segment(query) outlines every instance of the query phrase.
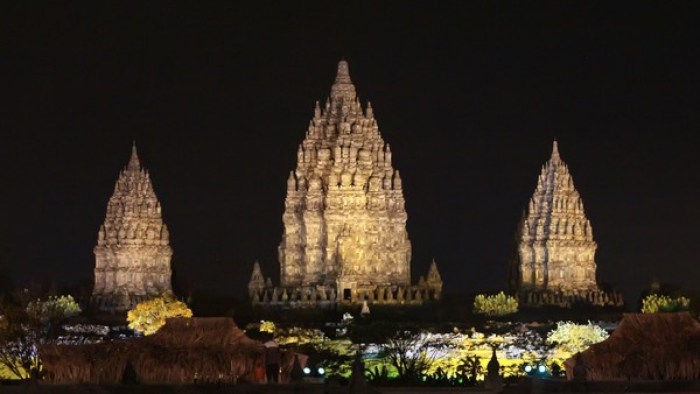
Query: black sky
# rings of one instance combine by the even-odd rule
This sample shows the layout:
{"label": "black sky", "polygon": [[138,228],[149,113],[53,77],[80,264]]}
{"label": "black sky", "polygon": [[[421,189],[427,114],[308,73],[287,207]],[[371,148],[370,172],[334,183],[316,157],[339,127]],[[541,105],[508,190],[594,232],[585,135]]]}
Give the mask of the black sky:
{"label": "black sky", "polygon": [[698,82],[698,10],[694,2],[427,2],[411,7],[405,2],[257,2],[244,6],[242,2],[85,2],[26,2],[0,4],[0,118],[1,208],[0,267],[20,282],[50,279],[66,284],[91,278],[94,261],[92,249],[119,171],[127,163],[131,142],[136,139],[142,162],[150,171],[170,230],[177,276],[191,287],[242,295],[254,259],[260,259],[266,275],[278,276],[276,249],[282,233],[281,216],[288,172],[292,169],[316,100],[326,100],[338,60],[345,57],[362,101],[371,100],[385,140],[390,143],[404,182],[415,277],[425,272],[433,255],[438,261],[448,292],[466,293],[504,288],[505,264],[518,219],[536,185],[536,179],[556,137],[581,194],[598,243],[598,277],[635,296],[655,273],[664,281],[695,290],[699,276],[700,195],[695,136],[700,129]]}

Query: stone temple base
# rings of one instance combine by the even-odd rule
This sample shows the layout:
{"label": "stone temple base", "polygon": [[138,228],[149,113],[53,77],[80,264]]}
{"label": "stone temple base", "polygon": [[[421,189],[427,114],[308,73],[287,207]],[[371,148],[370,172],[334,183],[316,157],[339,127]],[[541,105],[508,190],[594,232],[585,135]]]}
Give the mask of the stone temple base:
{"label": "stone temple base", "polygon": [[567,291],[553,290],[555,291],[521,290],[518,295],[520,306],[532,307],[555,306],[565,308],[571,308],[576,305],[587,305],[605,307],[620,307],[624,306],[624,301],[621,293],[617,292],[606,292],[599,290]]}
{"label": "stone temple base", "polygon": [[117,295],[93,295],[91,298],[91,305],[99,310],[112,313],[123,312],[130,310],[140,302],[153,298],[153,296],[145,295],[131,295],[125,294],[121,295],[115,294]]}
{"label": "stone temple base", "polygon": [[250,295],[254,307],[268,308],[299,309],[311,308],[332,309],[339,305],[361,305],[364,301],[376,305],[420,305],[440,300],[440,290],[422,286],[402,286],[379,287],[372,290],[357,290],[339,295],[335,288],[309,287],[293,288],[271,287],[253,291]]}

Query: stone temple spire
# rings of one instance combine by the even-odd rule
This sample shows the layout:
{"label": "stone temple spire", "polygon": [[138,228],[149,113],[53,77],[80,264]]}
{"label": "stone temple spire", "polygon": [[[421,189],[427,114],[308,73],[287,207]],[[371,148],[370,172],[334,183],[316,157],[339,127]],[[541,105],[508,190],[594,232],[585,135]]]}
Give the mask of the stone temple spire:
{"label": "stone temple spire", "polygon": [[553,143],[552,154],[551,152],[550,162],[557,162],[557,163],[561,161],[558,148],[558,144],[556,140],[554,140]]}
{"label": "stone temple spire", "polygon": [[171,262],[172,250],[169,244],[169,230],[162,220],[161,206],[154,192],[149,173],[141,168],[135,145],[133,145],[130,159],[125,169],[121,172],[115,185],[114,192],[107,205],[107,210],[104,223],[99,227],[97,245],[94,249],[95,259],[95,280],[92,298],[93,303],[101,310],[120,311],[129,309],[142,300],[157,295],[171,292]]}
{"label": "stone temple spire", "polygon": [[[411,285],[411,245],[406,228],[407,217],[401,177],[392,164],[392,153],[382,137],[373,109],[368,105],[364,108],[357,96],[350,76],[348,63],[343,60],[338,63],[336,78],[331,88],[330,100],[324,105],[316,106],[303,140],[297,150],[297,165],[287,180],[287,193],[283,217],[284,231],[278,250],[280,269],[281,289],[272,291],[266,296],[274,301],[287,300],[295,294],[306,301],[314,297],[320,297],[326,302],[350,302],[361,303],[364,296],[374,300],[381,298],[388,303],[395,303],[404,297],[421,299],[435,296],[436,288],[409,289]],[[255,267],[249,288],[259,300],[265,298],[254,290],[260,289],[262,276]],[[442,285],[437,269],[433,267],[432,276],[434,285]],[[294,288],[291,296],[286,292]]]}
{"label": "stone temple spire", "polygon": [[349,66],[347,61],[342,60],[338,63],[336,79],[331,89],[331,99],[336,102],[350,103],[356,99],[356,91],[349,74]]}
{"label": "stone temple spire", "polygon": [[279,251],[281,267],[281,283],[283,287],[339,284],[353,290],[362,286],[371,287],[380,284],[410,285],[410,243],[405,229],[406,215],[400,179],[391,164],[391,152],[380,134],[376,120],[368,117],[356,97],[355,88],[350,79],[348,63],[343,60],[338,63],[337,75],[331,89],[331,100],[319,114],[315,111],[306,135],[297,152],[297,166],[288,180],[286,208],[283,219],[285,232]]}
{"label": "stone temple spire", "polygon": [[132,151],[131,156],[129,162],[127,166],[127,169],[131,171],[138,171],[142,168],[141,167],[138,155],[135,140],[132,145]]}
{"label": "stone temple spire", "polygon": [[593,238],[592,226],[585,214],[583,204],[567,166],[561,159],[556,141],[554,141],[551,157],[543,168],[520,229],[518,272],[521,290],[549,290],[573,292],[597,291],[595,254],[597,245]]}
{"label": "stone temple spire", "polygon": [[442,291],[443,283],[440,273],[439,273],[435,259],[433,259],[428,272],[427,279],[426,283],[431,287],[437,290],[436,292],[438,299]]}
{"label": "stone temple spire", "polygon": [[254,262],[253,271],[248,285],[249,293],[250,297],[252,298],[256,292],[265,289],[266,283],[259,263],[257,260]]}

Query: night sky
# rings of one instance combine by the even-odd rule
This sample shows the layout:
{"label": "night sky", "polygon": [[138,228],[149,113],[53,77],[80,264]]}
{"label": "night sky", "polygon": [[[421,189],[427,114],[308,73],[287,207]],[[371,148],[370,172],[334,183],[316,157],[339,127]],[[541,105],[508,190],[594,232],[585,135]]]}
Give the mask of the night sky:
{"label": "night sky", "polygon": [[118,172],[128,161],[132,140],[136,140],[142,163],[150,171],[171,235],[174,269],[182,286],[224,294],[243,295],[254,259],[260,259],[264,273],[278,279],[277,247],[281,239],[286,182],[317,100],[326,101],[339,59],[346,59],[361,101],[371,100],[384,139],[389,142],[404,182],[414,281],[435,257],[449,293],[469,293],[505,289],[506,265],[516,227],[555,137],[584,203],[598,246],[598,278],[636,297],[656,274],[661,281],[696,290],[700,276],[700,192],[695,137],[700,130],[698,11],[694,2],[554,2],[482,2],[466,6],[463,2],[425,2],[419,7],[405,7],[406,2],[293,1],[242,6],[240,2],[101,2],[21,2],[0,4],[0,163],[1,205],[0,268],[19,284],[50,279],[64,286],[92,279],[93,249]]}

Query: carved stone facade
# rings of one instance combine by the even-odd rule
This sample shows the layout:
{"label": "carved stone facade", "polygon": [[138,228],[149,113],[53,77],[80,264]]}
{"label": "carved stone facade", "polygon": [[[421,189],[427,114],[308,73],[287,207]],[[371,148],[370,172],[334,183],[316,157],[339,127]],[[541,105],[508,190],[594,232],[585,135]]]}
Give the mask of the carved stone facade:
{"label": "carved stone facade", "polygon": [[595,256],[597,245],[593,238],[592,226],[585,214],[582,200],[575,187],[567,165],[560,158],[557,142],[554,141],[551,157],[542,170],[534,193],[519,229],[519,238],[517,267],[513,271],[516,276],[516,286],[520,293],[521,303],[528,304],[554,304],[565,306],[578,302],[589,303],[600,305],[621,305],[622,300],[619,294],[605,294],[598,287],[596,279],[596,269]]}
{"label": "carved stone facade", "polygon": [[360,303],[365,299],[377,302],[395,303],[438,298],[442,286],[436,266],[433,283],[426,281],[423,290],[411,285],[411,246],[406,229],[407,217],[400,173],[392,167],[392,151],[382,138],[370,102],[363,108],[350,77],[347,62],[340,61],[329,100],[322,107],[317,103],[304,140],[297,151],[297,166],[288,178],[285,204],[283,237],[278,249],[281,287],[263,287],[262,275],[257,264],[248,290],[254,303],[289,303],[295,300],[312,304],[317,302],[331,304],[338,302]]}
{"label": "carved stone facade", "polygon": [[97,245],[94,250],[96,260],[92,301],[100,310],[113,311],[123,311],[129,309],[142,300],[165,293],[171,293],[171,264],[172,250],[169,244],[169,232],[162,219],[161,206],[153,189],[149,174],[141,167],[135,145],[134,145],[129,163],[121,173],[115,185],[114,192],[108,203],[105,221],[98,231]]}

